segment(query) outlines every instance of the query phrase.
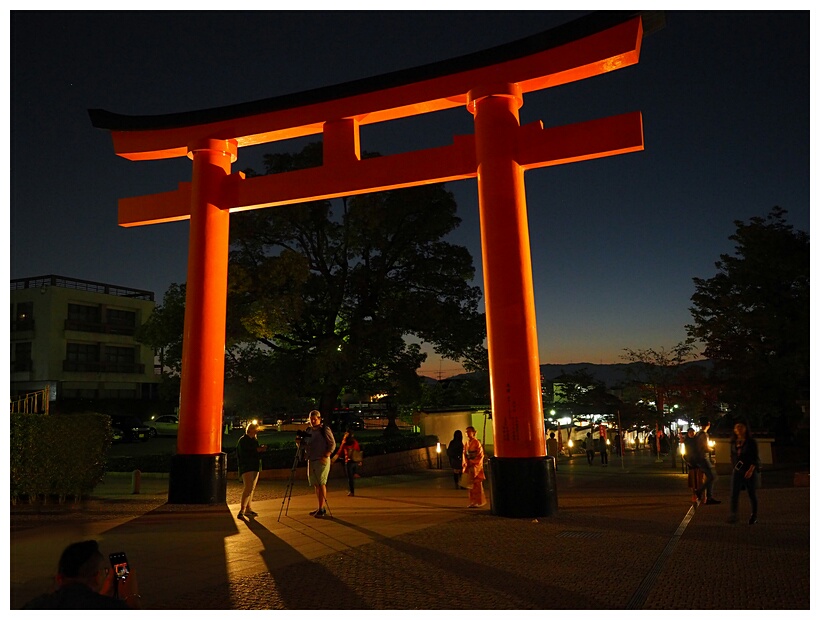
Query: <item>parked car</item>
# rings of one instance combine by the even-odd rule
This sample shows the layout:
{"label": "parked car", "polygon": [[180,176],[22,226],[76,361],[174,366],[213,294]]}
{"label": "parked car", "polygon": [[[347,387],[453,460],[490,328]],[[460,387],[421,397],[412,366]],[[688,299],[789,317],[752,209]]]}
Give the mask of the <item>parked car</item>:
{"label": "parked car", "polygon": [[114,440],[127,442],[136,441],[148,441],[151,435],[149,427],[142,423],[140,419],[135,416],[123,415],[111,415],[111,422],[114,432]]}
{"label": "parked car", "polygon": [[169,435],[176,436],[178,432],[179,420],[177,416],[171,415],[161,415],[147,422],[146,424],[150,430],[150,436],[155,437],[158,435]]}
{"label": "parked car", "polygon": [[361,417],[350,411],[335,411],[330,414],[329,419],[326,423],[334,432],[355,431],[364,429],[364,422]]}

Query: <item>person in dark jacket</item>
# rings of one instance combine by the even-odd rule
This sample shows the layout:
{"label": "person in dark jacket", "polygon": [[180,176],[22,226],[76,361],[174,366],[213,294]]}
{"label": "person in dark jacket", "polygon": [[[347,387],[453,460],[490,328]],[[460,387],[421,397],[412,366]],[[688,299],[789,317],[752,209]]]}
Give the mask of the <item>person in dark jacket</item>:
{"label": "person in dark jacket", "polygon": [[79,610],[103,610],[140,609],[140,597],[135,573],[132,569],[125,579],[117,581],[115,588],[114,574],[109,563],[100,551],[96,539],[69,544],[61,554],[55,579],[55,589],[28,602],[22,609]]}
{"label": "person in dark jacket", "polygon": [[592,436],[591,432],[587,432],[585,442],[585,450],[587,458],[588,464],[592,465],[594,461],[595,449],[594,444],[594,440]]}
{"label": "person in dark jacket", "polygon": [[464,451],[463,436],[461,430],[456,430],[452,439],[448,445],[446,451],[450,465],[453,471],[454,484],[456,489],[460,488],[459,483],[463,467],[463,455]]}
{"label": "person in dark jacket", "polygon": [[257,513],[253,511],[251,505],[255,488],[261,469],[261,453],[266,450],[268,446],[261,446],[256,438],[258,431],[258,425],[252,422],[247,425],[245,433],[238,441],[236,450],[237,454],[238,472],[243,484],[243,490],[237,518],[250,517],[256,517]]}
{"label": "person in dark jacket", "polygon": [[759,456],[757,442],[751,435],[746,424],[738,422],[734,426],[734,431],[730,446],[733,469],[731,484],[731,491],[730,514],[728,522],[733,523],[737,522],[737,513],[741,489],[746,489],[749,497],[752,512],[748,522],[750,526],[757,523],[758,502],[756,496],[757,476],[759,476]]}
{"label": "person in dark jacket", "polygon": [[696,504],[698,501],[697,490],[703,482],[704,476],[695,464],[694,459],[697,452],[697,438],[694,429],[690,427],[683,439],[683,448],[682,457],[687,467],[688,486],[692,489],[692,497],[691,501]]}

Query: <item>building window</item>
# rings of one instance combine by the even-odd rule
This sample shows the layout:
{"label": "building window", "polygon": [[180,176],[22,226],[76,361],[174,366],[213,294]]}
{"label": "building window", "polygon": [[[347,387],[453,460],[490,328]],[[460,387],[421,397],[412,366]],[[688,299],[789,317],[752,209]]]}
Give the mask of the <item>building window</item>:
{"label": "building window", "polygon": [[[104,361],[109,368],[115,367],[120,368],[124,368],[133,366],[135,362],[135,349],[131,347],[105,346]],[[113,372],[132,372],[132,370],[116,370]]]}
{"label": "building window", "polygon": [[67,343],[66,358],[63,370],[71,372],[122,373],[137,374],[142,374],[144,370],[144,365],[137,363],[137,347],[102,346],[102,359],[100,359],[101,346],[97,344]]}
{"label": "building window", "polygon": [[100,306],[94,305],[87,305],[68,303],[68,317],[65,326],[66,329],[78,331],[95,332],[99,332],[103,331],[101,319],[101,310]]}
{"label": "building window", "polygon": [[144,365],[137,363],[138,353],[137,347],[104,346],[104,372],[129,373],[140,374],[144,372]]}
{"label": "building window", "polygon": [[12,316],[11,331],[34,330],[33,302],[29,301],[27,302],[20,302],[16,304],[16,312],[12,311]]}
{"label": "building window", "polygon": [[14,372],[26,372],[31,371],[33,367],[32,356],[32,342],[19,342],[15,343],[14,352],[14,358],[12,361],[12,368]]}
{"label": "building window", "polygon": [[93,389],[64,388],[62,391],[63,398],[68,399],[85,399],[96,400],[98,396],[97,390]]}
{"label": "building window", "polygon": [[107,399],[136,399],[137,394],[135,389],[103,389],[100,393],[100,398]]}
{"label": "building window", "polygon": [[99,346],[95,344],[71,343],[67,343],[66,352],[66,358],[64,366],[65,371],[86,372],[100,372]]}
{"label": "building window", "polygon": [[106,331],[110,333],[128,335],[134,335],[136,324],[136,312],[132,311],[115,309],[108,308],[106,312]]}

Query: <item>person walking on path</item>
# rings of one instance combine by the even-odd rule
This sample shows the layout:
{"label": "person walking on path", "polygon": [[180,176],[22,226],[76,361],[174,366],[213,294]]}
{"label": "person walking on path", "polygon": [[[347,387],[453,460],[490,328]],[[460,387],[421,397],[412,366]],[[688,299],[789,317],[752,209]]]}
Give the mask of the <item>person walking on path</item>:
{"label": "person walking on path", "polygon": [[483,481],[485,477],[483,465],[484,456],[484,452],[482,444],[476,437],[476,429],[471,426],[466,428],[467,438],[465,445],[464,452],[464,465],[463,472],[469,475],[472,480],[472,486],[469,490],[469,508],[480,507],[486,504],[486,500],[483,488]]}
{"label": "person walking on path", "polygon": [[461,430],[455,430],[453,438],[448,445],[446,451],[450,465],[453,471],[453,476],[455,488],[460,489],[459,480],[464,468],[464,449],[463,436]]}
{"label": "person walking on path", "polygon": [[341,441],[339,449],[331,460],[332,463],[342,457],[348,481],[349,490],[348,496],[355,496],[355,477],[360,463],[361,455],[361,447],[351,431],[345,432]]}
{"label": "person walking on path", "polygon": [[308,514],[320,519],[326,515],[327,481],[330,468],[330,457],[334,450],[336,445],[331,429],[322,423],[320,411],[314,410],[309,413],[310,428],[305,430],[307,446],[306,450],[308,478],[310,484],[314,487],[318,504],[318,508]]}
{"label": "person walking on path", "polygon": [[594,440],[591,434],[591,432],[587,432],[585,442],[585,448],[588,465],[592,465],[594,461],[594,456],[595,452],[594,445]]}
{"label": "person walking on path", "polygon": [[608,466],[608,449],[606,436],[602,433],[599,439],[599,446],[601,462],[602,466]]}
{"label": "person walking on path", "polygon": [[734,433],[730,444],[733,469],[731,483],[731,494],[729,523],[736,523],[740,491],[745,488],[748,494],[752,512],[748,521],[749,525],[757,524],[758,503],[756,491],[759,473],[759,456],[757,443],[744,423],[735,423],[734,428]]}
{"label": "person walking on path", "polygon": [[688,485],[692,492],[692,502],[696,503],[698,499],[696,493],[703,478],[703,476],[698,468],[694,463],[694,458],[697,452],[697,441],[694,429],[690,427],[683,441],[684,450],[682,454],[682,457],[688,469]]}
{"label": "person walking on path", "polygon": [[549,437],[546,442],[546,448],[547,456],[554,457],[556,460],[556,464],[557,466],[558,448],[558,443],[555,437],[555,432],[550,432]]}
{"label": "person walking on path", "polygon": [[243,483],[243,490],[240,503],[240,508],[236,518],[259,516],[252,509],[251,505],[255,488],[261,471],[261,453],[267,450],[267,446],[261,446],[256,438],[258,433],[258,425],[252,422],[247,425],[244,435],[238,440],[236,450],[239,475]]}
{"label": "person walking on path", "polygon": [[722,503],[713,497],[713,489],[715,478],[714,468],[711,460],[708,431],[711,425],[710,421],[707,417],[703,417],[699,420],[701,429],[696,436],[696,450],[692,463],[702,472],[705,477],[704,485],[699,485],[696,491],[696,505],[703,503],[709,505]]}

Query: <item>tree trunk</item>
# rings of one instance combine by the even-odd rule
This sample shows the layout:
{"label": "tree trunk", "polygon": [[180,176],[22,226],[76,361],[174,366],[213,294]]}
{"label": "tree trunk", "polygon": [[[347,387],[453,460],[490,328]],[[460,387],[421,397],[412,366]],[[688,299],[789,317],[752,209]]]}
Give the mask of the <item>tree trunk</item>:
{"label": "tree trunk", "polygon": [[338,397],[340,390],[336,385],[327,385],[323,390],[320,398],[319,409],[323,419],[329,421],[334,408],[338,405]]}
{"label": "tree trunk", "polygon": [[398,435],[400,431],[396,423],[396,419],[398,415],[398,411],[393,405],[388,405],[388,408],[386,410],[386,415],[388,419],[388,423],[383,433],[387,436],[394,435]]}

